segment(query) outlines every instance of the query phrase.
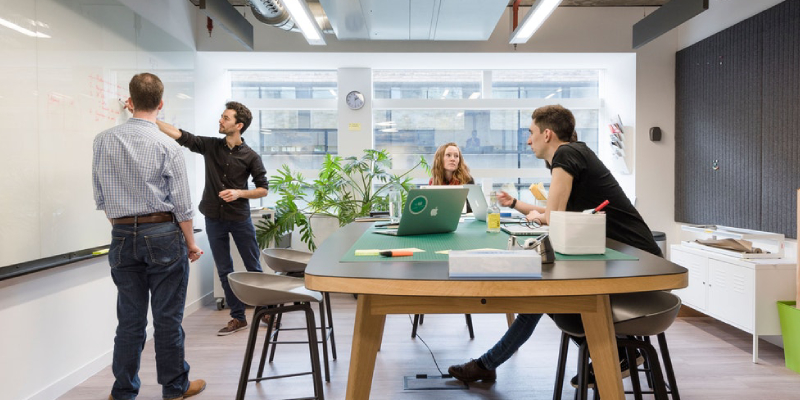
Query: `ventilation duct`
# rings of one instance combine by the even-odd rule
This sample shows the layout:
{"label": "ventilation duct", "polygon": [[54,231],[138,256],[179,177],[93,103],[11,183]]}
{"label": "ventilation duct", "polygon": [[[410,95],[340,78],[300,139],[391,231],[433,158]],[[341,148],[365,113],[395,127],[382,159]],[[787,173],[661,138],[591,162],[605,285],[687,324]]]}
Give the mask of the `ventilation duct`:
{"label": "ventilation duct", "polygon": [[[247,0],[250,6],[256,19],[265,24],[273,26],[287,31],[300,32],[299,28],[294,22],[280,0]],[[309,8],[323,33],[330,34],[334,33],[330,23],[322,8],[321,4],[317,1],[307,1]]]}

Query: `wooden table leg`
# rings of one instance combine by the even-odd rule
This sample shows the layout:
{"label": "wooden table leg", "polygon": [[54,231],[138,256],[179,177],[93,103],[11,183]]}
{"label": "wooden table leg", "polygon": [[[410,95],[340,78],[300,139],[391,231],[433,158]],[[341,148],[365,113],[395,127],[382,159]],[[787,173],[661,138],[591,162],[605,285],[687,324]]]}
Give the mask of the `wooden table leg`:
{"label": "wooden table leg", "polygon": [[506,316],[508,327],[511,327],[515,319],[515,314],[513,313],[507,313]]}
{"label": "wooden table leg", "polygon": [[371,305],[374,295],[359,294],[357,304],[350,363],[346,394],[346,400],[369,400],[377,352],[381,343],[381,335],[386,315],[372,315],[371,310]]}
{"label": "wooden table leg", "polygon": [[617,399],[621,400],[625,399],[623,388],[616,341],[611,312],[609,295],[599,295],[597,299],[597,308],[595,312],[587,312],[581,314],[597,383],[601,398],[605,400]]}

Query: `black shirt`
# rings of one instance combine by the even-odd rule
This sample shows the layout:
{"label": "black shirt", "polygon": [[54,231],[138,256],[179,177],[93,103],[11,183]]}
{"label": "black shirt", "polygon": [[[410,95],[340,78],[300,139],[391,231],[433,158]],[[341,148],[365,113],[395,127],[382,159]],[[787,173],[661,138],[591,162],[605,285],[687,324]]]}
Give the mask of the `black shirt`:
{"label": "black shirt", "polygon": [[609,200],[609,204],[604,208],[606,215],[606,236],[610,238],[656,255],[661,256],[661,252],[654,239],[651,231],[638,212],[633,206],[611,173],[593,151],[582,142],[572,142],[559,147],[553,156],[551,168],[561,168],[573,177],[571,193],[566,206],[567,211],[581,211],[599,206],[604,200]]}
{"label": "black shirt", "polygon": [[205,184],[202,199],[199,205],[199,211],[205,216],[210,218],[234,221],[242,221],[250,217],[249,199],[243,197],[229,203],[218,196],[221,191],[229,189],[238,189],[247,190],[247,180],[250,175],[256,187],[262,187],[268,190],[268,181],[261,157],[244,142],[232,149],[228,147],[225,139],[200,136],[196,136],[181,129],[181,137],[176,141],[181,145],[196,153],[203,154],[205,161]]}

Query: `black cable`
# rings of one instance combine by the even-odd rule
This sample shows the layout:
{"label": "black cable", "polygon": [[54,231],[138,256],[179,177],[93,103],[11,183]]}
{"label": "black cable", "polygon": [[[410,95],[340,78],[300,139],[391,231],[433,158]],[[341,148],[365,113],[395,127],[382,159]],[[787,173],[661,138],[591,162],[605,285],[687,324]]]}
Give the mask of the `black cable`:
{"label": "black cable", "polygon": [[[438,371],[442,377],[449,377],[449,375],[444,374],[440,368],[434,354],[431,349],[423,339],[419,333],[417,333],[416,336],[425,346],[428,350],[431,355],[433,361]],[[410,313],[408,316],[413,328],[413,318],[412,320]]]}

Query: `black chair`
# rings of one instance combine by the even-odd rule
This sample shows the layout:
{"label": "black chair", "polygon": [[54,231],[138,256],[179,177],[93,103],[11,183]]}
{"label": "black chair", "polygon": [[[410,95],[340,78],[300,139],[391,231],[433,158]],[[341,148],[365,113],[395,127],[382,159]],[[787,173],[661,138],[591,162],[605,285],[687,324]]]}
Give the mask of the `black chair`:
{"label": "black chair", "polygon": [[[625,393],[633,393],[636,400],[641,400],[643,394],[653,394],[656,400],[668,400],[667,394],[672,394],[672,400],[680,400],[678,389],[664,332],[674,321],[680,309],[681,303],[680,298],[668,292],[643,292],[615,295],[611,296],[612,317],[619,347],[625,347],[633,390]],[[553,399],[560,400],[564,380],[566,360],[570,337],[583,338],[585,334],[579,314],[557,314],[552,316],[556,324],[562,331],[560,350]],[[586,400],[588,396],[588,368],[589,352],[586,340],[579,340],[578,371],[578,387],[575,394],[575,400]],[[648,338],[653,335],[657,336],[667,378],[668,384],[664,382],[664,376],[658,354]],[[646,375],[648,386],[653,390],[642,392],[638,373],[643,371]],[[637,349],[642,352],[645,361],[642,370],[638,369],[635,353]],[[593,392],[594,400],[600,399],[595,385]]]}
{"label": "black chair", "polygon": [[[262,258],[269,268],[281,275],[300,278],[304,277],[304,272],[312,254],[291,249],[277,248],[268,248],[262,250]],[[323,344],[323,359],[326,383],[330,381],[329,358],[327,348],[327,343],[330,342],[331,355],[333,360],[337,359],[333,322],[331,307],[330,296],[328,292],[322,292],[324,300],[320,305],[320,310],[324,304],[327,316],[327,328],[321,329],[321,340]],[[279,342],[278,338],[280,331],[301,330],[305,328],[283,328],[281,324],[282,320],[282,315],[278,313],[276,319],[274,332],[271,341],[272,344],[269,357],[269,362],[273,362],[277,344],[284,342]],[[320,319],[324,318],[321,310]],[[264,352],[268,351],[265,345]]]}
{"label": "black chair", "polygon": [[[319,363],[319,356],[314,312],[311,308],[311,303],[320,303],[322,329],[325,330],[325,325],[321,293],[306,289],[302,279],[258,272],[233,272],[228,277],[233,293],[244,303],[256,307],[252,321],[260,321],[265,314],[273,316],[267,329],[266,340],[258,372],[256,378],[250,380],[250,371],[259,329],[259,324],[255,322],[251,325],[237,392],[236,400],[244,400],[248,382],[259,382],[263,380],[267,380],[306,375],[312,375],[314,391],[313,399],[324,400],[324,396]],[[263,371],[266,349],[271,337],[276,315],[303,310],[306,318],[306,324],[307,342],[293,342],[297,343],[308,343],[312,371],[296,373],[263,377]],[[286,303],[292,303],[286,307]]]}

